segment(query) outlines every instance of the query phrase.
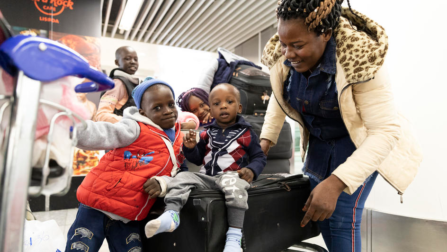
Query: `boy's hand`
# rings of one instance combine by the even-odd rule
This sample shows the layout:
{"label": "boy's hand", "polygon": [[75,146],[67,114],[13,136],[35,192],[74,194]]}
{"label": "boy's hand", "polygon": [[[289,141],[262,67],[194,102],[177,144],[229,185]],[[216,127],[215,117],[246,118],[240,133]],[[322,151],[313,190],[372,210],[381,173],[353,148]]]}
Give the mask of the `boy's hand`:
{"label": "boy's hand", "polygon": [[189,129],[196,129],[196,123],[193,121],[187,121],[189,122],[181,123],[181,128],[182,130]]}
{"label": "boy's hand", "polygon": [[183,141],[183,145],[187,147],[188,149],[192,149],[197,145],[196,138],[196,132],[194,130],[190,130],[184,137]]}
{"label": "boy's hand", "polygon": [[145,192],[149,194],[149,198],[151,199],[156,198],[159,196],[161,192],[161,188],[157,180],[155,179],[151,179],[151,178],[147,180],[143,186]]}
{"label": "boy's hand", "polygon": [[243,168],[237,171],[239,175],[240,178],[247,181],[249,183],[251,183],[253,181],[254,175],[253,171],[251,169],[247,168]]}

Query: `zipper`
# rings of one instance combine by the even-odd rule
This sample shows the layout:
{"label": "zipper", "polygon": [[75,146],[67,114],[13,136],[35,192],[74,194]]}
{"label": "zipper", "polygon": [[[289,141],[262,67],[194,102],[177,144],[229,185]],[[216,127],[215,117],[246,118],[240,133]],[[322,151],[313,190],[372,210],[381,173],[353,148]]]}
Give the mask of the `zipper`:
{"label": "zipper", "polygon": [[402,192],[391,183],[390,182],[386,177],[382,175],[382,178],[389,184],[397,191],[399,196],[400,196],[400,203],[403,204],[403,192]]}
{"label": "zipper", "polygon": [[[351,83],[345,86],[342,90],[340,94],[339,103],[339,108],[342,119],[344,121],[343,117],[341,104],[340,101],[344,91],[349,87],[353,85],[366,83],[367,82],[368,82],[375,78],[374,77],[367,80],[359,82],[353,83]],[[402,192],[396,187],[386,178],[381,174],[385,181],[393,187],[398,193],[399,196],[400,194],[400,201],[402,205],[403,203],[403,192]],[[351,140],[354,144],[354,142],[351,137]],[[357,145],[356,147],[358,148]]]}
{"label": "zipper", "polygon": [[115,184],[113,188],[115,188],[120,182],[122,178],[120,178],[118,182]]}
{"label": "zipper", "polygon": [[[304,125],[300,122],[296,120],[290,116],[289,115],[283,108],[277,99],[275,98],[275,99],[277,102],[280,108],[281,108],[285,115],[286,115],[291,119],[296,122],[302,127],[304,128]],[[276,97],[276,96],[273,90],[272,91],[272,92],[275,96]]]}
{"label": "zipper", "polygon": [[[351,83],[345,86],[342,90],[340,94],[340,98],[338,99],[340,115],[341,115],[343,122],[344,122],[342,111],[341,105],[340,101],[344,91],[349,87],[353,85],[366,83],[367,82],[373,79],[374,78],[372,78],[368,79],[369,80],[353,83]],[[354,143],[354,142],[351,136],[350,137],[352,142]],[[358,146],[355,147],[358,148]]]}
{"label": "zipper", "polygon": [[[233,138],[234,139],[222,147],[218,149],[218,150],[214,155],[212,166],[211,168],[212,168],[211,174],[214,174],[214,166],[216,161],[216,157],[218,153],[220,153],[222,149],[228,147],[228,144],[229,144],[238,139],[242,134],[246,132],[246,130],[244,130],[240,132],[239,135],[238,135]],[[209,134],[209,139],[213,139],[212,138],[208,131],[207,132],[208,136]],[[215,148],[214,147],[211,140],[209,143],[210,143],[211,147]]]}
{"label": "zipper", "polygon": [[[249,196],[257,195],[274,192],[281,191],[290,191],[293,189],[297,189],[306,188],[310,185],[307,183],[298,183],[294,182],[290,183],[286,182],[281,182],[279,181],[272,185],[272,184],[265,186],[260,187],[262,188],[250,188],[249,192],[248,190]],[[222,194],[221,192],[213,190],[200,190],[197,194],[193,192],[190,196],[193,197],[201,197],[199,198],[221,196]]]}

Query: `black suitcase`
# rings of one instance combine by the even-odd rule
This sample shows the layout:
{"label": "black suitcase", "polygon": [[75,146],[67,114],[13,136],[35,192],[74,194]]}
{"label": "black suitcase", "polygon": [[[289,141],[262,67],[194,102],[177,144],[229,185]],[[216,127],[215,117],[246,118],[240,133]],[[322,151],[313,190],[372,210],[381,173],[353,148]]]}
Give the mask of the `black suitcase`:
{"label": "black suitcase", "polygon": [[[301,175],[296,175],[285,178],[278,175],[261,175],[258,180],[254,182],[248,193],[249,197],[248,201],[249,209],[246,213],[244,224],[242,246],[245,252],[278,252],[302,241],[316,236],[320,233],[317,225],[311,221],[304,229],[299,226],[304,214],[302,209],[311,191],[309,181]],[[228,228],[227,215],[224,196],[221,192],[210,190],[194,190],[180,214],[180,227],[172,233],[162,233],[151,238],[143,240],[143,251],[152,252],[219,252],[223,251]],[[155,214],[151,212],[144,223],[159,216],[160,212]],[[158,203],[163,202],[159,199]]]}
{"label": "black suitcase", "polygon": [[239,89],[241,96],[242,114],[251,115],[257,115],[265,113],[272,91],[269,74],[266,73],[254,67],[246,65],[238,65],[231,78],[230,83]]}
{"label": "black suitcase", "polygon": [[[292,156],[293,139],[292,136],[291,127],[288,122],[284,122],[284,124],[282,128],[276,145],[270,149],[268,155],[267,160],[275,159],[290,159]],[[264,117],[262,116],[245,115],[241,115],[245,120],[247,122],[251,124],[252,128],[259,137],[261,134],[262,127],[264,123]]]}

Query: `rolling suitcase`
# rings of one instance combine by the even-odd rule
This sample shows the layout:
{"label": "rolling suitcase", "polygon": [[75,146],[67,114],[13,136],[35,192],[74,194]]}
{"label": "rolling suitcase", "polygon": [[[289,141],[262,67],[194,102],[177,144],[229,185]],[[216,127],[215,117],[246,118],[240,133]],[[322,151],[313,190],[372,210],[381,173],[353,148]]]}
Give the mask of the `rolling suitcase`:
{"label": "rolling suitcase", "polygon": [[[245,252],[279,252],[301,241],[319,235],[319,230],[316,224],[311,222],[304,228],[299,227],[304,214],[302,209],[311,191],[308,178],[298,175],[286,177],[279,175],[261,175],[252,185],[248,193],[249,197],[248,201],[249,209],[246,213],[244,224],[242,246]],[[180,226],[172,233],[162,233],[151,238],[143,240],[143,251],[172,252],[221,252],[224,248],[228,228],[227,215],[224,196],[221,192],[212,190],[194,190],[180,214]],[[151,212],[144,223],[159,216],[162,211],[155,214]]]}
{"label": "rolling suitcase", "polygon": [[[277,145],[276,145],[270,149],[266,160],[279,159],[290,159],[292,156],[292,149],[293,141],[291,129],[291,125],[287,122],[284,122],[284,124],[279,135]],[[250,123],[251,127],[259,137],[261,135],[261,131],[264,123],[264,117],[260,116],[246,115],[242,115],[246,122]]]}

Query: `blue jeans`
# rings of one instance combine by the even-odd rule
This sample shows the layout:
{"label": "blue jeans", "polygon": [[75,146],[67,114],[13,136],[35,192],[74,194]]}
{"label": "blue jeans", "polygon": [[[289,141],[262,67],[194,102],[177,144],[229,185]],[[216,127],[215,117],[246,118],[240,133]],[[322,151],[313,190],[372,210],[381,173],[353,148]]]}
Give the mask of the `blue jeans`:
{"label": "blue jeans", "polygon": [[115,252],[130,251],[134,252],[141,251],[142,247],[139,226],[139,222],[135,221],[132,221],[126,224],[121,221],[111,219],[103,213],[80,203],[76,218],[69,231],[67,237],[67,243],[65,251],[81,251],[98,252],[105,238],[107,239],[108,245],[111,252]]}
{"label": "blue jeans", "polygon": [[[364,205],[367,199],[377,177],[378,173],[377,171],[370,176],[362,186],[358,188],[354,194],[349,195],[344,192],[341,194],[337,202],[336,208],[333,214],[330,218],[323,221],[319,221],[317,222],[320,228],[322,235],[327,247],[330,252],[361,252],[361,238],[360,229]],[[319,184],[315,180],[310,179],[312,190]]]}

